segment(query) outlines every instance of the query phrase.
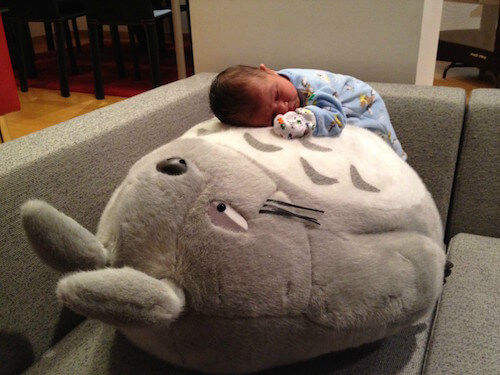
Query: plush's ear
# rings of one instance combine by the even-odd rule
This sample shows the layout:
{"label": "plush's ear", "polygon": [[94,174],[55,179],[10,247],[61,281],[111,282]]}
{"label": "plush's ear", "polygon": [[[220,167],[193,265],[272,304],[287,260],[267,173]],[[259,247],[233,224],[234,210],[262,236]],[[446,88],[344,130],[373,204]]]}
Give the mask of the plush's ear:
{"label": "plush's ear", "polygon": [[185,296],[183,290],[168,280],[158,280],[144,273],[130,268],[126,267],[119,269],[110,268],[101,270],[76,273],[60,280],[57,289],[57,296],[64,304],[73,310],[88,317],[100,320],[116,326],[128,326],[167,325],[177,318],[184,308],[185,304]]}
{"label": "plush's ear", "polygon": [[25,203],[21,208],[21,213],[23,226],[32,247],[42,260],[57,270],[64,272],[80,270],[103,268],[107,262],[107,252],[94,235],[84,228],[74,220],[60,212],[45,202],[36,200],[32,200]]}

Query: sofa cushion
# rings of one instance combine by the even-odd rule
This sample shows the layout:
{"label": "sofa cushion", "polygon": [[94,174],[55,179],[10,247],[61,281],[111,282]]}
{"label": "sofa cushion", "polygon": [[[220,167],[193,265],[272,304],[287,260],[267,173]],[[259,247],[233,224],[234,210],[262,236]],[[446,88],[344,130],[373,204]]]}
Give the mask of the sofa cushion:
{"label": "sofa cushion", "polygon": [[499,366],[500,344],[500,332],[498,328],[498,318],[500,314],[500,304],[497,293],[500,289],[500,274],[498,270],[500,262],[500,239],[466,234],[459,234],[451,240],[449,248],[449,259],[455,264],[453,271],[446,284],[440,301],[427,356],[425,370],[425,374],[489,374],[498,373]]}
{"label": "sofa cushion", "polygon": [[[26,374],[108,374],[171,374],[186,375],[199,373],[178,368],[165,363],[138,349],[130,343],[112,327],[93,320],[86,320],[71,332],[56,345],[43,354],[39,361],[27,370]],[[420,374],[431,319],[427,319],[402,333],[359,348],[331,354],[297,364],[265,371],[261,374],[274,375],[288,373],[305,374],[357,374],[361,375],[382,374]]]}
{"label": "sofa cushion", "polygon": [[450,208],[451,212],[449,227],[449,237],[461,232],[494,237],[500,237],[500,175],[499,171],[500,161],[500,89],[477,89],[472,91],[465,121],[461,147],[454,187],[454,197]]}

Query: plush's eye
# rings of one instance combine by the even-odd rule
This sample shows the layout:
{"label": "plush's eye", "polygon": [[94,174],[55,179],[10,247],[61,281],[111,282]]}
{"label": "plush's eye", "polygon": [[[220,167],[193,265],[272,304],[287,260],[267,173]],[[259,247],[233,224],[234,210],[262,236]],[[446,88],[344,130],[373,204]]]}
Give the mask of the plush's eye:
{"label": "plush's eye", "polygon": [[160,172],[164,174],[176,176],[181,175],[187,172],[187,165],[185,160],[181,158],[175,157],[174,158],[170,158],[162,161],[157,164],[156,169]]}
{"label": "plush's eye", "polygon": [[208,210],[208,214],[212,223],[217,226],[219,226],[231,231],[240,232],[248,230],[248,224],[246,220],[235,210],[231,206],[226,203],[219,201],[212,201],[209,205]]}

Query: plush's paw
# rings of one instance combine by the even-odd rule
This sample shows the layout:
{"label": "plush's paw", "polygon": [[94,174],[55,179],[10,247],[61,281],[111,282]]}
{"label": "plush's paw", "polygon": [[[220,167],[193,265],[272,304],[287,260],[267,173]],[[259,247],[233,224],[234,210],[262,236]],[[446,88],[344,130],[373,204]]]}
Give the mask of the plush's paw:
{"label": "plush's paw", "polygon": [[273,128],[274,132],[282,137],[289,139],[299,138],[311,132],[315,126],[315,118],[313,113],[309,110],[302,108],[297,108],[297,111],[290,111],[282,115],[277,115],[273,122]]}

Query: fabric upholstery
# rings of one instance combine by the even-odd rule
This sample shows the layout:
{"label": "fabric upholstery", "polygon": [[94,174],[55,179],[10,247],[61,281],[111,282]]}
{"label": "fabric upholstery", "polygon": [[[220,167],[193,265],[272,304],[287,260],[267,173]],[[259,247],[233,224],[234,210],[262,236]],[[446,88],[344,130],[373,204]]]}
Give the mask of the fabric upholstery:
{"label": "fabric upholstery", "polygon": [[415,86],[399,84],[374,83],[373,87],[380,93],[386,104],[393,125],[404,150],[408,155],[408,162],[419,174],[431,193],[441,214],[442,221],[446,225],[451,194],[456,161],[465,108],[466,95],[464,90],[460,89],[443,87]]}
{"label": "fabric upholstery", "polygon": [[[44,130],[0,145],[0,250],[2,269],[0,274],[0,348],[11,350],[7,344],[14,333],[23,348],[0,355],[2,365],[7,366],[10,360],[17,363],[15,356],[25,351],[36,359],[77,324],[80,320],[60,307],[55,299],[55,285],[61,275],[42,264],[31,249],[24,235],[20,220],[20,206],[28,199],[37,197],[49,201],[75,218],[90,231],[94,232],[101,213],[111,194],[133,163],[146,153],[181,134],[190,127],[210,117],[210,112],[207,97],[212,74],[201,74],[148,92]],[[27,367],[30,363],[25,361],[22,365]]]}
{"label": "fabric upholstery", "polygon": [[497,268],[500,263],[500,239],[467,234],[459,234],[451,240],[449,250],[449,260],[455,264],[453,271],[446,284],[440,301],[425,368],[425,374],[433,375],[438,374],[491,374],[498,373],[499,368],[500,340],[500,332],[498,328],[498,318],[500,314],[500,304],[497,293],[500,289],[500,275]]}
{"label": "fabric upholstery", "polygon": [[461,232],[496,237],[500,237],[500,116],[500,89],[478,89],[472,91],[465,122],[454,190],[454,198],[451,206],[452,214],[449,231],[449,237]]}
{"label": "fabric upholstery", "polygon": [[[26,373],[27,375],[50,374],[137,374],[141,373],[153,375],[159,374],[184,375],[199,374],[199,372],[190,371],[167,364],[138,349],[112,327],[93,320],[86,320],[42,356]],[[398,335],[358,348],[330,354],[297,364],[268,370],[259,373],[263,375],[298,374],[319,374],[344,375],[357,374],[361,375],[386,374],[416,375],[421,373],[421,367],[427,339],[429,321],[421,323]]]}

